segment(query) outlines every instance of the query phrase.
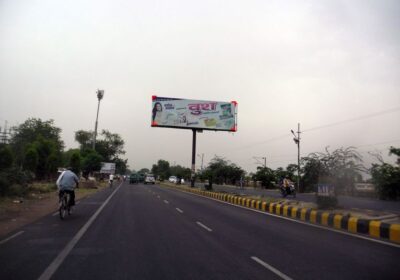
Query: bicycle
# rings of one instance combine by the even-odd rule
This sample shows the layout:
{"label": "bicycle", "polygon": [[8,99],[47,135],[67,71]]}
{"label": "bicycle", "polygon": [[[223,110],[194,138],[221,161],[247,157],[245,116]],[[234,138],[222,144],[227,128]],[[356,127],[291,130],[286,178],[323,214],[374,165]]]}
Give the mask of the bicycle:
{"label": "bicycle", "polygon": [[59,216],[61,220],[65,219],[66,214],[71,215],[71,211],[72,207],[70,204],[71,196],[69,192],[65,191],[61,191],[61,193],[59,203]]}

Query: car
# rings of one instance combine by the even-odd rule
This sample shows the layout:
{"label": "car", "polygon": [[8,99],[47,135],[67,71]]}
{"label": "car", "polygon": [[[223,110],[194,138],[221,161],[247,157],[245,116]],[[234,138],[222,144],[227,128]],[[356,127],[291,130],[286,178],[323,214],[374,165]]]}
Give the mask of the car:
{"label": "car", "polygon": [[134,173],[132,173],[129,177],[129,184],[135,184],[139,183],[139,178],[138,174]]}
{"label": "car", "polygon": [[170,183],[177,183],[178,181],[177,177],[175,176],[170,176],[168,180],[169,180]]}
{"label": "car", "polygon": [[145,176],[144,183],[145,184],[155,184],[155,179],[154,175],[150,174],[148,174]]}

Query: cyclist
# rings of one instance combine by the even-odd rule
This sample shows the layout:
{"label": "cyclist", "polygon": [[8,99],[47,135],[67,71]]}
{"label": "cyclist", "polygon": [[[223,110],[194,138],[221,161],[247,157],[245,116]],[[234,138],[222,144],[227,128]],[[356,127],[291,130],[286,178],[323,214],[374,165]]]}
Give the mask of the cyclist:
{"label": "cyclist", "polygon": [[109,176],[109,184],[111,188],[113,185],[114,176],[115,175],[111,174]]}
{"label": "cyclist", "polygon": [[70,194],[70,206],[76,205],[75,204],[75,196],[74,187],[79,188],[79,179],[75,173],[70,170],[70,168],[67,168],[66,170],[61,173],[56,182],[59,192],[59,198],[61,198],[63,192],[66,192]]}

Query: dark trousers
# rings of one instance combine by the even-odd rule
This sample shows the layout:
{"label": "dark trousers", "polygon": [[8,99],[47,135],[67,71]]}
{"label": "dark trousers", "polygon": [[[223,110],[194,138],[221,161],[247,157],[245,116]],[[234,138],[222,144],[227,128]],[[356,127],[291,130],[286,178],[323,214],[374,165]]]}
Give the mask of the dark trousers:
{"label": "dark trousers", "polygon": [[74,190],[63,190],[59,191],[59,198],[61,199],[62,196],[64,192],[67,193],[71,194],[70,195],[70,204],[71,206],[75,205],[75,194]]}

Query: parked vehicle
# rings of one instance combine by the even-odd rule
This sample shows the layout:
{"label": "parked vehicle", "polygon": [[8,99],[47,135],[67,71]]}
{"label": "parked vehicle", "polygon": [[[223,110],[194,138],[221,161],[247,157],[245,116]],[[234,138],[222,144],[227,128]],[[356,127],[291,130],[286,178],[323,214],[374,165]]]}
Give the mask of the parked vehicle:
{"label": "parked vehicle", "polygon": [[172,183],[177,183],[178,182],[178,178],[175,176],[170,176],[169,178],[169,182]]}
{"label": "parked vehicle", "polygon": [[154,175],[150,174],[148,174],[145,176],[144,183],[145,184],[155,184],[155,179]]}

